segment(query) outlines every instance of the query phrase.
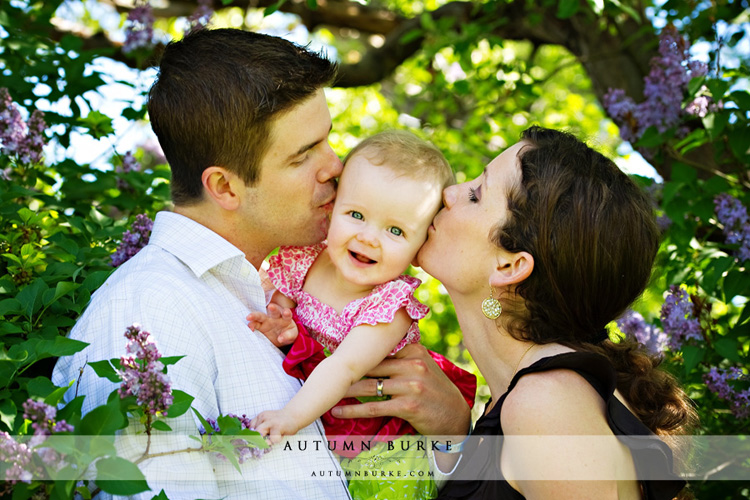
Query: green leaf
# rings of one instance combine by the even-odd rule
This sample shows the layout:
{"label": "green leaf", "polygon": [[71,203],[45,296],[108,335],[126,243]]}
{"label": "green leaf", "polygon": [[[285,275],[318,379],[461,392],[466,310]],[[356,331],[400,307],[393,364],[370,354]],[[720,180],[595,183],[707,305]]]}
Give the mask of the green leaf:
{"label": "green leaf", "polygon": [[44,402],[52,406],[57,406],[63,399],[64,395],[70,387],[70,385],[66,387],[58,387],[50,393],[44,398]]}
{"label": "green leaf", "polygon": [[83,417],[77,429],[81,435],[105,435],[114,434],[115,431],[127,426],[127,420],[120,409],[119,400],[106,405],[98,406],[85,415]]}
{"label": "green leaf", "polygon": [[112,272],[112,270],[102,270],[98,271],[95,271],[88,274],[82,283],[82,287],[92,292],[99,288],[106,280]]}
{"label": "green leaf", "polygon": [[729,145],[735,157],[742,161],[746,161],[750,152],[750,136],[748,133],[747,124],[742,127],[737,127],[728,132]]}
{"label": "green leaf", "polygon": [[272,14],[278,10],[286,1],[287,0],[280,0],[275,3],[270,5],[264,9],[263,13],[264,17],[266,17]]}
{"label": "green leaf", "polygon": [[157,420],[153,422],[152,423],[152,428],[157,430],[164,431],[170,431],[173,429],[167,424],[161,420]]}
{"label": "green leaf", "polygon": [[638,147],[649,148],[653,148],[660,145],[664,143],[666,139],[653,125],[644,132],[640,139],[636,142],[635,146]]}
{"label": "green leaf", "polygon": [[191,408],[196,416],[197,416],[207,433],[212,431],[213,428],[206,420],[195,408]]}
{"label": "green leaf", "polygon": [[318,6],[317,0],[307,0],[306,2],[307,6],[309,9],[314,11],[317,10]]}
{"label": "green leaf", "polygon": [[114,131],[111,118],[98,111],[92,111],[84,118],[80,117],[76,120],[81,126],[88,129],[90,135],[91,135],[96,139],[100,139],[113,133]]}
{"label": "green leaf", "polygon": [[420,28],[415,28],[408,31],[399,39],[399,43],[403,45],[407,44],[423,36],[425,31]]}
{"label": "green leaf", "polygon": [[702,118],[703,124],[712,140],[720,138],[728,122],[729,116],[727,113],[717,112],[715,113],[711,113]]}
{"label": "green leaf", "polygon": [[63,296],[77,289],[80,285],[80,284],[72,282],[61,281],[56,284],[54,291],[50,289],[45,292],[43,298],[43,302],[45,306],[49,306]]}
{"label": "green leaf", "polygon": [[706,87],[709,89],[714,100],[717,102],[723,99],[727,90],[729,89],[730,83],[726,81],[722,80],[714,79],[707,79],[705,82]]}
{"label": "green leaf", "polygon": [[182,415],[188,411],[191,407],[194,397],[180,390],[173,390],[172,393],[173,397],[173,401],[167,411],[167,418],[174,418]]}
{"label": "green leaf", "polygon": [[150,490],[143,474],[134,463],[120,457],[107,457],[96,462],[97,475],[96,476],[96,483],[104,492],[116,495],[133,495],[141,492]]}
{"label": "green leaf", "polygon": [[725,302],[729,302],[737,296],[748,296],[748,287],[750,284],[748,279],[746,273],[735,269],[731,271],[725,276],[723,285],[724,289]]}
{"label": "green leaf", "polygon": [[681,182],[685,184],[690,184],[694,183],[697,179],[697,173],[695,168],[689,166],[679,162],[674,162],[672,169],[672,180],[676,182]]}
{"label": "green leaf", "polygon": [[39,340],[36,346],[36,354],[39,359],[42,359],[48,357],[59,357],[72,355],[82,350],[89,345],[88,343],[62,336],[56,336],[54,340],[44,339]]}
{"label": "green leaf", "polygon": [[99,377],[105,378],[113,382],[118,383],[122,381],[116,370],[113,365],[113,363],[118,361],[116,358],[112,360],[104,360],[87,363],[94,371]]}
{"label": "green leaf", "polygon": [[557,13],[556,17],[560,19],[566,19],[571,17],[577,13],[580,7],[580,0],[559,0]]}
{"label": "green leaf", "polygon": [[8,298],[0,301],[0,316],[3,316],[11,314],[18,314],[23,312],[23,307],[21,303],[17,299],[13,298]]}
{"label": "green leaf", "polygon": [[710,260],[704,271],[701,282],[703,289],[709,293],[715,289],[724,272],[728,270],[734,262],[733,258],[726,256],[715,258]]}
{"label": "green leaf", "polygon": [[28,381],[26,385],[26,388],[30,397],[37,397],[44,398],[56,390],[57,388],[48,377],[40,376]]}
{"label": "green leaf", "polygon": [[45,282],[40,278],[38,278],[19,292],[16,298],[22,306],[23,310],[28,318],[31,319],[34,313],[37,312],[42,305],[42,297],[44,293],[48,288]]}
{"label": "green leaf", "polygon": [[[81,486],[75,489],[78,496],[79,494],[83,500],[91,500],[92,496],[87,486]],[[166,500],[166,496],[165,499]]]}
{"label": "green leaf", "polygon": [[705,355],[705,349],[696,346],[688,345],[682,348],[683,357],[684,361],[684,367],[686,376],[702,361]]}
{"label": "green leaf", "polygon": [[163,489],[162,489],[158,495],[153,496],[151,500],[169,500]]}
{"label": "green leaf", "polygon": [[738,351],[738,343],[735,339],[727,338],[721,338],[714,343],[714,347],[717,353],[729,360],[736,362],[740,362],[741,358]]}
{"label": "green leaf", "polygon": [[740,109],[746,110],[750,109],[750,92],[743,90],[737,90],[729,94],[728,99],[733,101],[737,104]]}
{"label": "green leaf", "polygon": [[173,356],[163,357],[159,359],[165,366],[173,365],[181,359],[185,357],[185,355],[180,355],[182,356]]}
{"label": "green leaf", "polygon": [[222,435],[234,435],[242,429],[241,425],[239,421],[236,417],[224,416],[219,416],[217,419],[217,423],[219,426]]}
{"label": "green leaf", "polygon": [[703,85],[706,78],[705,76],[699,76],[691,79],[688,85],[688,92],[689,96],[693,97],[700,90]]}
{"label": "green leaf", "polygon": [[4,400],[0,401],[0,421],[6,425],[9,429],[13,430],[18,411],[13,400],[9,399]]}

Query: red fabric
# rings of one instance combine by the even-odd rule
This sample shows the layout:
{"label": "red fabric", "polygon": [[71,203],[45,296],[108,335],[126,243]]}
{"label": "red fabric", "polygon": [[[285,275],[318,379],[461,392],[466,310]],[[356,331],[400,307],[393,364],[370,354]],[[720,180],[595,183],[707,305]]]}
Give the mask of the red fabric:
{"label": "red fabric", "polygon": [[[395,417],[383,417],[352,419],[340,419],[333,416],[329,410],[321,418],[328,440],[332,442],[329,447],[335,446],[335,453],[348,458],[354,458],[362,448],[358,443],[361,441],[379,440],[383,441],[399,436],[417,434],[415,429],[405,420]],[[310,336],[307,330],[300,322],[295,313],[294,320],[300,333],[283,361],[283,368],[288,374],[300,379],[305,380],[326,356],[322,345]],[[475,375],[453,364],[442,355],[432,351],[428,351],[438,365],[461,392],[469,407],[473,407],[477,384]],[[361,404],[357,398],[344,398],[334,406]]]}

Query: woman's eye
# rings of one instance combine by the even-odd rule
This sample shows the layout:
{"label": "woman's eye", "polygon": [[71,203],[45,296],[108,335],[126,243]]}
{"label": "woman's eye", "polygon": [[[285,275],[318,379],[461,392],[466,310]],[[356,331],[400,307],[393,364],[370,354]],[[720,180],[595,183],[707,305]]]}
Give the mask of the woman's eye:
{"label": "woman's eye", "polygon": [[469,191],[469,200],[474,203],[478,202],[479,200],[476,194],[476,190],[474,188],[470,188]]}
{"label": "woman's eye", "polygon": [[403,231],[399,228],[397,227],[391,227],[389,230],[391,234],[395,235],[396,236],[401,236],[403,235]]}
{"label": "woman's eye", "polygon": [[307,159],[308,158],[308,154],[305,154],[303,157],[299,158],[291,163],[291,165],[296,166],[298,166],[304,163]]}
{"label": "woman's eye", "polygon": [[356,211],[351,211],[353,212],[350,212],[351,217],[352,217],[359,220],[363,220],[364,218],[362,214],[360,212]]}

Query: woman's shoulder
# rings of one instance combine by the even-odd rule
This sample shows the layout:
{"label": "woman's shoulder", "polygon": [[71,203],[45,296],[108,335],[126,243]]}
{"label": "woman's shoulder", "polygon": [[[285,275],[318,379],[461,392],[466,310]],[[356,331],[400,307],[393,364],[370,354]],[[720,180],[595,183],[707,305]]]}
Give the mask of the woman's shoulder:
{"label": "woman's shoulder", "polygon": [[589,434],[609,431],[605,413],[605,402],[595,387],[583,376],[572,368],[561,367],[557,368],[551,367],[547,370],[529,372],[520,377],[503,402],[501,417],[502,432],[507,435],[516,434],[524,435],[543,434]]}

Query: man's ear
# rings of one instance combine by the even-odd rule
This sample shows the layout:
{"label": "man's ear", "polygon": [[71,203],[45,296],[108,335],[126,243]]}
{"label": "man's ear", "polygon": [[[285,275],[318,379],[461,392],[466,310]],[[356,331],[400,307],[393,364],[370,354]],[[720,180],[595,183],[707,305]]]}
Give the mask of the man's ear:
{"label": "man's ear", "polygon": [[216,203],[225,210],[236,210],[240,204],[240,188],[245,186],[238,176],[223,167],[215,166],[210,166],[203,171],[201,179],[206,194]]}
{"label": "man's ear", "polygon": [[493,287],[503,287],[520,283],[529,277],[534,267],[534,260],[532,255],[524,251],[515,253],[503,252],[499,258],[496,268],[490,277],[490,285]]}

